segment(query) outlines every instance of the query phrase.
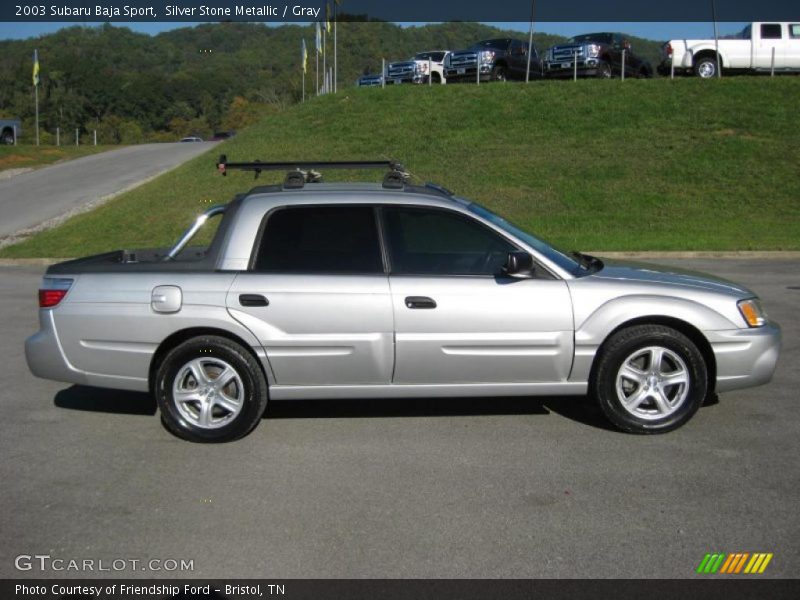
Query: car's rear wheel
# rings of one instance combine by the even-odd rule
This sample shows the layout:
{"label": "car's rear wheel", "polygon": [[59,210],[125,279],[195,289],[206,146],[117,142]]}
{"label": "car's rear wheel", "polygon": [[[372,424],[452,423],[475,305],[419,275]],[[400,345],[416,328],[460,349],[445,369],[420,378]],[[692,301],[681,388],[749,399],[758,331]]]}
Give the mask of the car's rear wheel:
{"label": "car's rear wheel", "polygon": [[706,79],[715,77],[717,74],[717,62],[715,57],[705,57],[700,59],[695,63],[694,70],[695,73],[698,77]]}
{"label": "car's rear wheel", "polygon": [[702,355],[691,339],[674,329],[659,325],[640,325],[618,331],[602,346],[591,384],[592,390],[604,413],[613,424],[624,431],[643,434],[662,433],[676,429],[689,420],[699,408],[706,395],[708,383],[707,368]]}
{"label": "car's rear wheel", "polygon": [[220,336],[200,336],[182,343],[167,354],[156,372],[155,391],[163,422],[168,429],[180,438],[196,442],[223,442],[235,440],[247,434],[258,424],[266,408],[267,388],[263,372],[252,354],[236,342]]}
{"label": "car's rear wheel", "polygon": [[0,136],[0,143],[7,145],[13,145],[14,141],[14,136],[12,130],[4,130]]}

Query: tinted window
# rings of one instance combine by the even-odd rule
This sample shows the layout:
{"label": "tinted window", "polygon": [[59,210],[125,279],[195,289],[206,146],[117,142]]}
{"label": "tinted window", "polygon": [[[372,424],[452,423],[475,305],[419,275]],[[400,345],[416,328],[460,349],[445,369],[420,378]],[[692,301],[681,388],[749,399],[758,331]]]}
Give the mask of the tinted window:
{"label": "tinted window", "polygon": [[444,58],[444,52],[427,52],[423,53],[416,54],[415,60],[426,60],[430,59],[434,62],[442,62]]}
{"label": "tinted window", "polygon": [[369,207],[327,206],[311,206],[282,209],[268,215],[255,263],[255,271],[295,273],[378,273],[383,271],[377,228],[373,209]]}
{"label": "tinted window", "polygon": [[781,24],[761,24],[761,39],[781,39],[782,36],[781,31]]}
{"label": "tinted window", "polygon": [[405,274],[460,275],[497,275],[506,261],[508,253],[517,249],[512,244],[480,223],[459,214],[446,211],[411,208],[389,207],[384,210],[385,221],[393,273]]}
{"label": "tinted window", "polygon": [[790,24],[789,27],[789,34],[791,38],[795,39],[800,38],[800,24]]}

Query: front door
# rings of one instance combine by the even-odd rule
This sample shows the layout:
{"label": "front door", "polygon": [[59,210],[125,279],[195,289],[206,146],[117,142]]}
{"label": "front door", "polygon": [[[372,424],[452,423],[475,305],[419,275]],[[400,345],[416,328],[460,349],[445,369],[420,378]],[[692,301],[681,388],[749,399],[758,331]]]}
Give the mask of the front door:
{"label": "front door", "polygon": [[444,209],[396,206],[383,208],[382,213],[391,268],[390,282],[395,322],[395,358],[394,384],[514,383],[566,381],[571,366],[573,346],[573,323],[570,296],[565,282],[550,277],[523,279],[504,277],[500,274],[509,252],[519,250],[512,242],[468,215]]}
{"label": "front door", "polygon": [[393,365],[393,313],[388,278],[384,270],[374,209],[369,206],[334,206],[313,205],[280,208],[267,215],[251,270],[238,275],[228,293],[227,304],[229,312],[256,335],[265,351],[277,385],[342,385],[390,383]]}

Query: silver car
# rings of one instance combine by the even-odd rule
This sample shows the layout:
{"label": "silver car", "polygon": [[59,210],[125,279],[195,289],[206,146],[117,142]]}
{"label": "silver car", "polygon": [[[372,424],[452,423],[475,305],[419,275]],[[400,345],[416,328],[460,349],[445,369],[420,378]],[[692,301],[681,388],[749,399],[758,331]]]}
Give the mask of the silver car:
{"label": "silver car", "polygon": [[[768,319],[754,293],[738,284],[705,275],[647,265],[618,262],[559,250],[483,207],[435,186],[413,186],[388,175],[384,184],[308,183],[307,173],[294,172],[282,186],[263,186],[205,213],[172,250],[122,250],[50,266],[40,291],[40,331],[26,341],[26,358],[34,375],[60,381],[155,393],[165,425],[181,438],[204,442],[228,441],[248,434],[262,418],[268,400],[493,396],[592,395],[613,424],[630,433],[670,432],[688,421],[709,394],[764,384],[771,379],[779,355],[780,329]],[[222,216],[211,246],[191,249],[185,244],[208,219]]]}

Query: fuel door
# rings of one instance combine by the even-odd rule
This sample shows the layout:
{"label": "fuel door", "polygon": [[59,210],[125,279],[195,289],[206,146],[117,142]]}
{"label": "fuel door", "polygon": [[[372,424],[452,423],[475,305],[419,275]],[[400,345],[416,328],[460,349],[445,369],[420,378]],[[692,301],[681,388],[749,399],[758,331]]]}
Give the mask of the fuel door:
{"label": "fuel door", "polygon": [[171,285],[163,285],[154,288],[151,295],[151,306],[153,311],[159,313],[175,313],[181,310],[182,302],[182,291],[180,287]]}

